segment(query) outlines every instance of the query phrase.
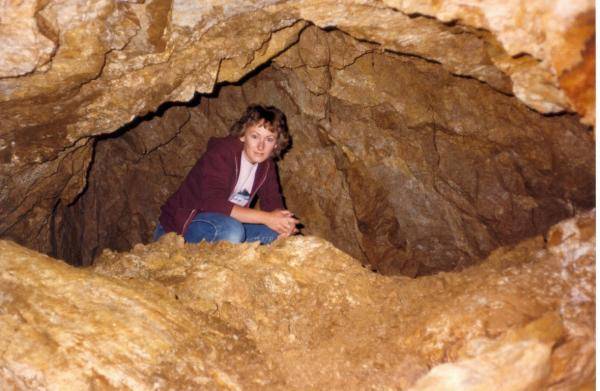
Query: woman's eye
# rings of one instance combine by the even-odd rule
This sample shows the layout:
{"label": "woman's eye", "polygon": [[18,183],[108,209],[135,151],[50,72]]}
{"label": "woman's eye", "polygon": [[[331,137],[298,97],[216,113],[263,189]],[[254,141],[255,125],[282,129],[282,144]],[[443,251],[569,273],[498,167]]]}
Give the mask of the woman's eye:
{"label": "woman's eye", "polygon": [[269,138],[266,140],[270,143],[274,142],[275,140],[273,138]]}

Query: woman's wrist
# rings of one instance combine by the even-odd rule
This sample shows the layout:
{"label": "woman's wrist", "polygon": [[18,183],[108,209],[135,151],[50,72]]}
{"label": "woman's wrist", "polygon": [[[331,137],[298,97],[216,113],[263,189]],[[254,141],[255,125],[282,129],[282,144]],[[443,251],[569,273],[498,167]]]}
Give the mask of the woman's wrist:
{"label": "woman's wrist", "polygon": [[272,214],[261,210],[253,209],[246,207],[242,207],[234,204],[230,216],[243,223],[263,224],[267,225],[271,222],[272,218]]}

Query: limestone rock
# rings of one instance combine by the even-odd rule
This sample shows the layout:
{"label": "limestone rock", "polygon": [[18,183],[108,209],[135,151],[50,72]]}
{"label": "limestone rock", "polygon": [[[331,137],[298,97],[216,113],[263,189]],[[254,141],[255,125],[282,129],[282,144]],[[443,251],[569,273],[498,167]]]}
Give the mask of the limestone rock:
{"label": "limestone rock", "polygon": [[13,77],[25,75],[47,64],[56,48],[56,43],[43,32],[36,20],[37,2],[33,0],[14,2],[9,5],[4,4],[0,12],[0,34],[3,44],[0,50],[0,78]]}
{"label": "limestone rock", "polygon": [[[528,73],[543,75],[542,77],[525,78],[517,72],[513,80],[515,84],[515,95],[531,106],[541,111],[552,110],[551,105],[563,106],[562,92],[558,91],[559,78],[574,72],[584,79],[588,77],[593,78],[592,74],[581,69],[580,65],[593,61],[586,52],[588,47],[594,40],[595,31],[594,14],[595,3],[590,0],[580,0],[566,3],[560,2],[531,2],[520,0],[507,1],[500,4],[493,2],[482,2],[475,4],[465,4],[459,1],[406,1],[386,0],[386,6],[399,6],[402,11],[411,14],[423,14],[433,16],[443,21],[459,21],[467,25],[491,31],[509,56],[516,57],[524,53],[530,54],[539,64],[529,68]],[[576,92],[567,90],[566,98],[571,107],[585,107],[584,111],[580,111],[586,123],[591,124],[595,121],[595,101],[587,97],[583,99]],[[579,86],[587,91],[592,91],[592,84],[587,80]],[[544,81],[554,86],[554,93],[542,87]],[[502,70],[504,61],[499,55],[495,61]],[[539,93],[545,90],[547,99],[536,96],[536,89]],[[508,74],[513,73],[507,69]]]}
{"label": "limestone rock", "polygon": [[77,269],[7,241],[0,241],[0,346],[3,353],[0,359],[0,388],[7,390],[110,389],[148,390],[153,389],[244,389],[277,388],[281,383],[276,371],[264,362],[254,343],[238,330],[232,329],[209,315],[191,313],[165,288],[157,284],[140,280],[121,281],[94,274],[89,270]]}
{"label": "limestone rock", "polygon": [[[0,231],[3,237],[17,238],[21,242],[46,253],[52,253],[55,249],[53,228],[56,224],[53,212],[59,203],[69,204],[75,201],[87,183],[87,173],[93,157],[93,140],[84,138],[77,141],[58,152],[53,149],[54,135],[48,135],[47,140],[48,144],[29,145],[28,150],[38,149],[41,155],[33,154],[20,156],[14,155],[8,169],[0,174],[0,196],[2,200]],[[25,144],[28,134],[24,134],[19,137]]]}
{"label": "limestone rock", "polygon": [[[446,273],[415,279],[382,276],[368,270],[324,240],[314,237],[295,237],[266,246],[221,244],[184,244],[182,238],[170,233],[149,246],[139,245],[127,254],[105,250],[92,269],[77,269],[7,241],[0,241],[0,296],[2,300],[0,330],[0,386],[10,389],[99,388],[142,389],[256,389],[409,388],[436,387],[451,380],[445,374],[459,374],[471,384],[487,385],[493,379],[502,379],[509,389],[526,389],[539,385],[572,390],[592,383],[595,371],[595,227],[594,210],[553,227],[546,237],[537,237],[515,246],[498,249],[483,263],[459,273]],[[515,365],[521,362],[534,370],[522,378],[514,376]]]}
{"label": "limestone rock", "polygon": [[[459,273],[446,273],[415,279],[382,276],[371,272],[323,240],[313,237],[295,237],[267,246],[252,244],[234,245],[227,243],[173,246],[179,239],[171,233],[150,246],[139,245],[130,253],[121,254],[106,250],[95,262],[94,272],[128,281],[135,280],[153,281],[163,285],[195,314],[210,313],[235,329],[244,330],[268,362],[274,362],[285,378],[287,386],[294,389],[388,387],[426,389],[450,380],[446,374],[458,373],[467,381],[483,389],[495,379],[501,379],[508,389],[534,389],[541,385],[551,385],[558,389],[574,389],[592,381],[594,374],[595,240],[594,215],[593,211],[553,227],[546,239],[537,237],[510,248],[497,249],[484,263]],[[515,366],[524,362],[531,371],[524,378],[514,377]],[[475,366],[480,370],[466,374],[464,370]],[[426,375],[428,368],[451,362],[433,370]]]}
{"label": "limestone rock", "polygon": [[466,360],[450,364],[443,364],[435,367],[414,386],[410,390],[414,391],[441,390],[456,391],[491,390],[540,390],[544,384],[542,380],[546,378],[550,370],[550,347],[535,341],[524,342],[506,345],[493,352],[484,354],[476,359]]}

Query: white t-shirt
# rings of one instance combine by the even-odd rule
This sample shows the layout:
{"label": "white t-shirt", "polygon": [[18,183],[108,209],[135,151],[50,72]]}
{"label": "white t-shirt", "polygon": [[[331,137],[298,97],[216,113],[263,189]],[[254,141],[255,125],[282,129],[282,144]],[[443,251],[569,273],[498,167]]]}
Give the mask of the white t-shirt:
{"label": "white t-shirt", "polygon": [[248,205],[250,201],[250,197],[255,178],[258,163],[252,164],[248,159],[242,150],[241,157],[241,163],[240,172],[234,190],[230,196],[229,201],[239,206],[244,207]]}

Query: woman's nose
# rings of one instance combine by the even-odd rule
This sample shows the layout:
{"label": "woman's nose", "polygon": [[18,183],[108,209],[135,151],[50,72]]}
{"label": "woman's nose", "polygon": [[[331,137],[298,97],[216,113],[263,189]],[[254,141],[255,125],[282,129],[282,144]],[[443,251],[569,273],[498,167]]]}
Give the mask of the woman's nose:
{"label": "woman's nose", "polygon": [[265,145],[265,144],[264,140],[260,140],[262,141],[259,141],[258,146],[257,146],[259,150],[263,150]]}

